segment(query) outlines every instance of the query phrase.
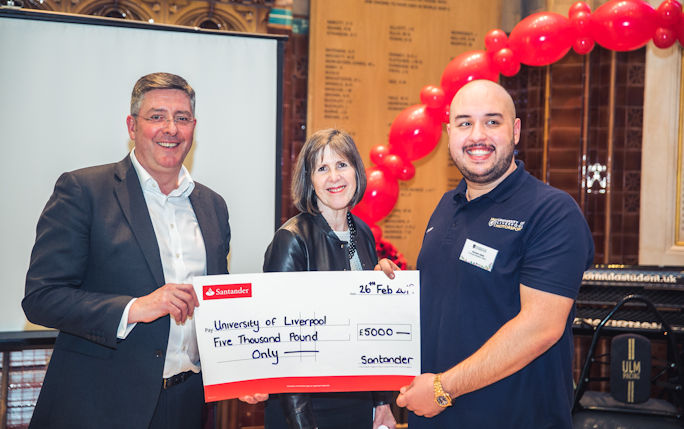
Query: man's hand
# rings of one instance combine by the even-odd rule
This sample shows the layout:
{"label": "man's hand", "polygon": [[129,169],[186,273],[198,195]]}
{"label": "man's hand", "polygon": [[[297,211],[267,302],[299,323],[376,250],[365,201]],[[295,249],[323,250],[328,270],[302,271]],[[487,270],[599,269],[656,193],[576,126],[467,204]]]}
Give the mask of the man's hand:
{"label": "man's hand", "polygon": [[388,429],[396,429],[396,421],[393,415],[389,404],[383,404],[375,407],[375,415],[373,423],[373,429],[378,429],[382,426]]}
{"label": "man's hand", "polygon": [[179,323],[183,323],[194,314],[194,308],[199,306],[199,301],[191,284],[166,284],[146,296],[137,298],[131,306],[128,318],[128,323],[145,322],[150,322],[155,320],[168,314]]}
{"label": "man's hand", "polygon": [[435,374],[431,373],[426,373],[415,377],[409,386],[403,386],[400,390],[400,394],[397,398],[396,402],[398,406],[407,408],[412,411],[417,415],[427,417],[433,417],[445,410],[435,402],[434,395],[434,380]]}
{"label": "man's hand", "polygon": [[269,394],[258,393],[254,393],[256,394],[250,395],[240,396],[239,399],[240,400],[249,404],[256,404],[260,402],[266,401],[269,397]]}
{"label": "man's hand", "polygon": [[394,279],[395,276],[394,271],[400,271],[400,268],[393,262],[386,258],[382,258],[375,267],[374,270],[379,271],[383,271],[390,279]]}

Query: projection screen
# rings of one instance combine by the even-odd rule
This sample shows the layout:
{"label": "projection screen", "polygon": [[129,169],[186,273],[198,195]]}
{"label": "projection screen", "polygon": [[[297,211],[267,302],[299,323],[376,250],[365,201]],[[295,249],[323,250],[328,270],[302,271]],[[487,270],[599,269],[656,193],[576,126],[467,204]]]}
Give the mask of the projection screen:
{"label": "projection screen", "polygon": [[20,305],[37,221],[60,173],[82,167],[120,161],[132,148],[125,126],[132,87],[139,77],[152,72],[165,71],[184,76],[197,92],[195,144],[185,163],[193,178],[220,193],[228,204],[232,234],[229,271],[236,273],[261,272],[264,251],[271,239],[280,214],[280,155],[281,69],[284,37],[217,32],[117,20],[2,9],[0,14],[0,117],[3,122],[0,180],[4,187],[0,228],[2,240],[0,255],[2,287],[0,302],[0,331],[19,331],[33,328],[26,320]]}

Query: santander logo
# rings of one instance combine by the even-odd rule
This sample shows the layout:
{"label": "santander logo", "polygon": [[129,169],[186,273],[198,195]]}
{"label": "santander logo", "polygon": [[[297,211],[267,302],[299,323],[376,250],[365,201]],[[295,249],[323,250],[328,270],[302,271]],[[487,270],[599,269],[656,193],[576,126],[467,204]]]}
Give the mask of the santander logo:
{"label": "santander logo", "polygon": [[211,285],[203,286],[203,299],[206,300],[218,299],[237,298],[246,298],[252,296],[252,283],[241,283],[239,284]]}

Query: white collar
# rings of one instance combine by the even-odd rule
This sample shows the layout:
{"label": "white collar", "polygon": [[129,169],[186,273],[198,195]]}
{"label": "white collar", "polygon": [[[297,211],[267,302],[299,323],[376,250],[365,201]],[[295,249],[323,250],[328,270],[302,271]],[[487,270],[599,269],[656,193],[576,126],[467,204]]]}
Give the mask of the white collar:
{"label": "white collar", "polygon": [[[135,156],[135,148],[133,148],[130,153],[130,157],[134,168],[138,176],[141,187],[144,190],[148,190],[161,193],[158,183],[140,163]],[[178,186],[168,194],[168,197],[188,197],[194,189],[195,184],[189,172],[184,165],[182,165],[178,175]]]}

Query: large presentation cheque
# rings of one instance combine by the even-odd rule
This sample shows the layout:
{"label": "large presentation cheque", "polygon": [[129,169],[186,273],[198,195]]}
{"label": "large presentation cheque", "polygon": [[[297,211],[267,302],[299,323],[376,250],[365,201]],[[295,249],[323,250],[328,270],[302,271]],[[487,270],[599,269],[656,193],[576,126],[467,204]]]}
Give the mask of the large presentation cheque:
{"label": "large presentation cheque", "polygon": [[193,283],[201,306],[194,312],[206,401],[215,401],[256,393],[362,391],[395,390],[411,381],[420,371],[419,278],[417,271],[400,271],[392,281],[379,271],[347,271],[343,272],[299,272],[226,275],[196,277]]}

